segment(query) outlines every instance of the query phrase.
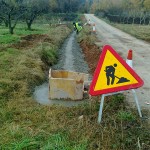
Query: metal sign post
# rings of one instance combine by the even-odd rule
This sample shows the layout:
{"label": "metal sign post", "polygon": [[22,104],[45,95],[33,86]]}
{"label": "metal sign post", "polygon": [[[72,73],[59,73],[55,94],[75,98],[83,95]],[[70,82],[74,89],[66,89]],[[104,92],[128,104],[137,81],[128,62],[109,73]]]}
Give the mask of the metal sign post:
{"label": "metal sign post", "polygon": [[136,93],[137,92],[133,89],[132,88],[132,92],[134,96],[135,101],[139,114],[140,117],[142,117],[141,109],[140,108],[138,100]]}
{"label": "metal sign post", "polygon": [[133,94],[138,112],[141,118],[142,116],[141,111],[136,93],[134,89],[138,88],[142,86],[143,86],[144,82],[139,76],[132,68],[132,50],[128,51],[130,52],[130,57],[127,58],[129,59],[126,63],[121,56],[109,45],[105,45],[103,48],[102,52],[99,59],[98,64],[94,73],[93,79],[91,83],[89,93],[93,96],[102,95],[101,99],[99,112],[98,121],[100,124],[102,117],[102,113],[104,102],[105,96],[112,95],[116,94],[121,93],[124,91],[131,90]]}
{"label": "metal sign post", "polygon": [[[100,107],[98,117],[98,122],[100,125],[102,118],[102,114],[104,102],[105,96],[115,95],[116,94],[122,93],[125,91],[121,91],[119,92],[112,93],[106,94],[102,94],[100,105]],[[139,105],[138,99],[136,93],[136,92],[133,88],[132,91],[136,105],[136,106],[138,110],[139,116],[142,117],[141,109]]]}

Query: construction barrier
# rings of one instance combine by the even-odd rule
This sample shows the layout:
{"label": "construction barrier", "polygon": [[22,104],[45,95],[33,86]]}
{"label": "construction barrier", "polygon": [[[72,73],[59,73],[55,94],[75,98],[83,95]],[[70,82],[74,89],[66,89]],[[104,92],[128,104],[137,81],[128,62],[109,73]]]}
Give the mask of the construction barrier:
{"label": "construction barrier", "polygon": [[76,72],[63,70],[51,70],[50,68],[49,73],[49,98],[52,99],[62,99],[81,100],[83,99],[84,87],[84,82],[85,84],[88,80],[88,74]]}

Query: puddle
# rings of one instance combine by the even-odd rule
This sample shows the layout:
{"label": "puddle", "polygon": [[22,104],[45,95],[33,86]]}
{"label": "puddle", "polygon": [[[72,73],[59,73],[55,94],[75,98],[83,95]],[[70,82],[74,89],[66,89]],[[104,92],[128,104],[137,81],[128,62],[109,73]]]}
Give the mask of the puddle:
{"label": "puddle", "polygon": [[[64,70],[80,72],[84,73],[88,73],[89,68],[88,67],[87,63],[84,60],[84,56],[80,47],[76,40],[76,34],[74,31],[65,41],[60,50],[59,51],[59,60],[57,64],[52,67],[52,69],[57,70]],[[48,82],[46,82],[41,85],[36,87],[34,92],[34,96],[37,102],[41,104],[48,105],[52,105],[54,104],[69,107],[74,106],[78,106],[76,105],[82,104],[87,102],[86,100],[78,101],[57,100],[50,100],[48,97],[49,91],[49,87]]]}
{"label": "puddle", "polygon": [[48,92],[49,86],[48,88],[48,83],[44,83],[41,85],[36,87],[35,89],[34,96],[37,102],[44,105],[59,105],[69,107],[76,106],[80,104],[83,104],[87,102],[87,100],[78,101],[74,101],[60,100],[51,100],[48,98],[49,90]]}

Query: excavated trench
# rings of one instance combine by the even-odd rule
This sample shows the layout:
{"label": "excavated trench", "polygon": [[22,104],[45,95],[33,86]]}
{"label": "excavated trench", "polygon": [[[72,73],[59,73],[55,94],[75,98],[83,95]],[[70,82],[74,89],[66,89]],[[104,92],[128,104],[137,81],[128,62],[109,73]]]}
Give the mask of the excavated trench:
{"label": "excavated trench", "polygon": [[[52,65],[52,69],[57,70],[64,70],[80,72],[84,73],[88,73],[89,71],[88,64],[85,62],[83,52],[82,54],[82,50],[79,45],[76,39],[76,34],[74,31],[65,41],[61,48],[60,47],[59,54],[59,60],[57,64],[53,66]],[[74,106],[87,102],[87,100],[77,101],[59,100],[51,100],[48,98],[49,88],[48,82],[46,82],[41,85],[36,87],[34,93],[34,97],[38,103],[46,105],[51,105],[55,104],[69,107],[72,106]]]}

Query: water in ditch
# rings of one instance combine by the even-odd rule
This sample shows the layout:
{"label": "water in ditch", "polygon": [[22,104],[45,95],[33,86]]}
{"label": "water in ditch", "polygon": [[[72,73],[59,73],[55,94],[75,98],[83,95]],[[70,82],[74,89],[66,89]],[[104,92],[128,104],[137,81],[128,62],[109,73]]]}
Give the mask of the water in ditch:
{"label": "water in ditch", "polygon": [[[88,73],[88,69],[89,69],[87,64],[84,60],[84,56],[80,47],[76,39],[76,34],[74,31],[65,41],[60,50],[59,51],[59,60],[57,64],[53,66],[52,65],[52,69],[57,70],[64,70],[80,72],[84,73]],[[65,106],[70,107],[70,106],[74,106],[88,102],[86,101],[88,100],[77,101],[59,100],[51,100],[48,98],[49,88],[48,82],[46,82],[41,85],[36,87],[34,93],[34,97],[38,103],[46,105],[53,105],[53,104]]]}

